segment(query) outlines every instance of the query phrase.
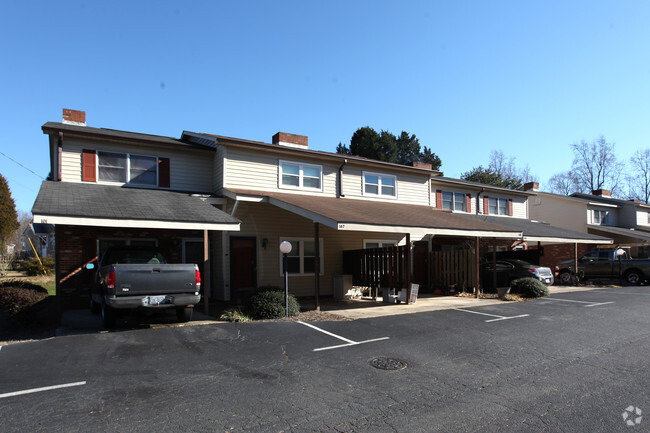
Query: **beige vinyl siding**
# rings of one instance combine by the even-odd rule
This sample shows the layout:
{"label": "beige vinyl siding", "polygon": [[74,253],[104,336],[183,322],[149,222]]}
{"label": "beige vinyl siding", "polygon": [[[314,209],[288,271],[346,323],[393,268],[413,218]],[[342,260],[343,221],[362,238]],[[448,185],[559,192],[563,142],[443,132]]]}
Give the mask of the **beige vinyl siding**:
{"label": "beige vinyl siding", "polygon": [[[276,155],[264,152],[254,152],[233,148],[228,148],[225,163],[225,186],[229,188],[262,191],[330,196],[336,196],[336,181],[338,167],[332,164],[327,164],[312,158],[301,158],[297,155]],[[322,166],[322,192],[308,191],[280,188],[278,183],[279,161],[284,161],[317,165]]]}
{"label": "beige vinyl siding", "polygon": [[226,149],[222,146],[217,146],[214,158],[214,162],[213,165],[214,169],[214,173],[213,178],[214,178],[213,191],[216,194],[222,194],[222,190],[224,183],[224,172],[225,166],[224,162]]}
{"label": "beige vinyl siding", "polygon": [[[380,168],[368,168],[346,165],[343,170],[343,193],[346,198],[354,198],[387,202],[398,202],[421,205],[430,205],[429,192],[429,186],[430,176],[426,174],[415,175],[397,171],[394,172]],[[363,172],[369,172],[396,177],[396,198],[369,196],[363,194]]]}
{"label": "beige vinyl siding", "polygon": [[[314,238],[314,222],[266,203],[241,202],[235,215],[242,223],[240,232],[229,232],[227,236],[255,236],[257,244],[257,276],[258,286],[269,285],[283,287],[284,282],[281,270],[281,256],[279,250],[280,238]],[[320,224],[319,235],[323,243],[323,273],[320,277],[320,295],[332,295],[333,277],[342,273],[342,251],[363,248],[363,239],[379,239],[386,240],[393,239],[403,244],[405,235],[374,232],[360,232],[338,231]],[[289,291],[297,296],[314,296],[314,275],[289,276]],[[224,264],[224,279],[227,285],[230,279],[229,272],[230,265],[227,259]],[[265,249],[262,248],[262,241],[265,237],[268,242]],[[232,210],[233,201],[229,201],[228,212]]]}
{"label": "beige vinyl siding", "polygon": [[83,149],[90,149],[110,152],[127,153],[168,158],[170,159],[170,175],[171,189],[184,191],[209,192],[213,189],[213,161],[210,153],[206,151],[195,151],[187,149],[176,150],[144,145],[131,145],[91,140],[68,139],[64,139],[62,155],[62,182],[81,182],[81,154]]}
{"label": "beige vinyl siding", "polygon": [[586,212],[586,203],[581,201],[568,199],[551,195],[540,194],[540,195],[529,198],[529,206],[530,218],[534,220],[546,222],[555,226],[586,233],[588,228],[586,228],[587,220],[585,216]]}

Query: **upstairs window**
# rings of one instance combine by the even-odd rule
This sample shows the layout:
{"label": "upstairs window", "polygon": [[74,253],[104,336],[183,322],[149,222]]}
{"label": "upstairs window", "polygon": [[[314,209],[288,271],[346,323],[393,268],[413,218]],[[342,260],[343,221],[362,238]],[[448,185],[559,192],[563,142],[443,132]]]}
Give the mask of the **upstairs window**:
{"label": "upstairs window", "polygon": [[320,191],[322,190],[322,166],[316,165],[297,163],[284,161],[280,161],[280,187]]}
{"label": "upstairs window", "polygon": [[467,212],[466,199],[466,195],[462,193],[455,193],[442,191],[442,208],[449,210]]}
{"label": "upstairs window", "polygon": [[508,200],[503,198],[499,198],[489,197],[489,215],[509,215],[508,206]]}
{"label": "upstairs window", "polygon": [[609,221],[609,212],[605,210],[592,210],[592,224],[601,225],[608,225]]}
{"label": "upstairs window", "polygon": [[377,174],[379,173],[363,172],[363,195],[372,196],[394,198],[396,197],[396,176]]}
{"label": "upstairs window", "polygon": [[97,151],[97,165],[98,181],[109,182],[130,183],[142,185],[157,185],[157,174],[158,160],[156,157],[131,154]]}

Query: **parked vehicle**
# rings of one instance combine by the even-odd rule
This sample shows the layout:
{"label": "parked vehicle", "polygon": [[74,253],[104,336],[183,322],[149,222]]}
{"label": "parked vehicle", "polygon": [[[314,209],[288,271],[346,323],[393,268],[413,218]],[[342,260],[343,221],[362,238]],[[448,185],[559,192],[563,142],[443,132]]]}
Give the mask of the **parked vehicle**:
{"label": "parked vehicle", "polygon": [[[650,259],[632,259],[626,249],[615,247],[617,248],[597,249],[593,250],[578,259],[578,275],[581,279],[606,278],[622,278],[628,283],[637,285],[643,283],[650,274]],[[569,283],[575,274],[574,263],[573,259],[557,263],[556,268],[559,281],[565,284]]]}
{"label": "parked vehicle", "polygon": [[91,287],[90,306],[92,312],[101,312],[104,326],[109,327],[115,326],[116,316],[119,311],[143,309],[158,309],[175,308],[178,320],[183,323],[191,320],[193,308],[200,300],[201,277],[197,264],[169,264],[160,250],[151,248],[111,247],[105,251],[97,267]]}
{"label": "parked vehicle", "polygon": [[515,259],[501,259],[494,263],[490,261],[486,262],[481,265],[481,270],[482,288],[494,290],[493,275],[495,269],[497,276],[497,287],[508,287],[513,280],[520,278],[535,278],[547,285],[551,285],[554,281],[554,277],[550,268],[534,265],[524,261]]}

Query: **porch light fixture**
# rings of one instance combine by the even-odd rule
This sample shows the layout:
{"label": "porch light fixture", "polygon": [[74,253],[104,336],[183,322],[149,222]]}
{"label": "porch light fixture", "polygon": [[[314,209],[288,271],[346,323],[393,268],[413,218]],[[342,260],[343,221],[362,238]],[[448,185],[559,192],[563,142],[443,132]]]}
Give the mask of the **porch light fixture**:
{"label": "porch light fixture", "polygon": [[268,239],[267,238],[263,238],[261,242],[262,249],[266,249],[268,243]]}
{"label": "porch light fixture", "polygon": [[283,241],[280,245],[280,250],[283,255],[283,266],[284,278],[285,300],[285,317],[289,317],[288,312],[288,255],[291,251],[292,247],[291,243],[287,241]]}

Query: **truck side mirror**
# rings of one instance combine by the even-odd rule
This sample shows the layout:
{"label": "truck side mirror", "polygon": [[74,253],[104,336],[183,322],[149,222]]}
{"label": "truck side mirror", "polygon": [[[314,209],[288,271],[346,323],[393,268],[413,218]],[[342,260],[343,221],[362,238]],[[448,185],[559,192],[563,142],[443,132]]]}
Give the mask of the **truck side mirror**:
{"label": "truck side mirror", "polygon": [[93,263],[89,263],[85,265],[85,268],[89,270],[91,270],[95,268],[95,265]]}

